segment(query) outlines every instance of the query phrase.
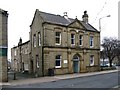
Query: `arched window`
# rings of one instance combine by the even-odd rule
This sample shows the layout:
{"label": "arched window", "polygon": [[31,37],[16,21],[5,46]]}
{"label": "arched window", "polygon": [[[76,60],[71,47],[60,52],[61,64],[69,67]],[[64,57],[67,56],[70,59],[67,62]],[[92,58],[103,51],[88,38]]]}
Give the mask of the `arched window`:
{"label": "arched window", "polygon": [[33,39],[33,47],[36,47],[36,34],[34,34]]}
{"label": "arched window", "polygon": [[38,46],[41,46],[41,33],[39,31],[38,36]]}
{"label": "arched window", "polygon": [[73,60],[75,61],[79,61],[79,56],[78,55],[74,55]]}

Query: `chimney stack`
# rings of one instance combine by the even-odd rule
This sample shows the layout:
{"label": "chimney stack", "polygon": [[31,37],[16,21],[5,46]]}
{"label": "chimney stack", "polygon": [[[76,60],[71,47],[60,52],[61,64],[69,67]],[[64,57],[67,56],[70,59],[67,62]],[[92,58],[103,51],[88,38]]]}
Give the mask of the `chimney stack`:
{"label": "chimney stack", "polygon": [[22,44],[22,38],[20,37],[19,41],[18,46]]}
{"label": "chimney stack", "polygon": [[88,16],[87,11],[84,11],[84,15],[82,16],[83,22],[85,22],[87,25],[88,21]]}
{"label": "chimney stack", "polygon": [[68,19],[68,17],[67,12],[62,13],[65,15],[63,17],[67,19]]}

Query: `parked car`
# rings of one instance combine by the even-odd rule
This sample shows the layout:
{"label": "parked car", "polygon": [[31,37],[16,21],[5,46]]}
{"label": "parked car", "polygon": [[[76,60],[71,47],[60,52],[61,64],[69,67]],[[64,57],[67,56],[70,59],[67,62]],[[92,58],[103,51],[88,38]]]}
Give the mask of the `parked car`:
{"label": "parked car", "polygon": [[115,65],[116,69],[120,69],[120,65],[116,65],[116,67]]}

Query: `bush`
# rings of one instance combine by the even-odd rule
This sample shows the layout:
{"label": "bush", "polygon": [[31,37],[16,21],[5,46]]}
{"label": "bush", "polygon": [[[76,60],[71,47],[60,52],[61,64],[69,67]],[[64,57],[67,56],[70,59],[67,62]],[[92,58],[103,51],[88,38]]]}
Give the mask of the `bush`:
{"label": "bush", "polygon": [[115,70],[117,68],[115,66],[111,67],[106,66],[102,66],[101,69],[101,71],[108,70]]}

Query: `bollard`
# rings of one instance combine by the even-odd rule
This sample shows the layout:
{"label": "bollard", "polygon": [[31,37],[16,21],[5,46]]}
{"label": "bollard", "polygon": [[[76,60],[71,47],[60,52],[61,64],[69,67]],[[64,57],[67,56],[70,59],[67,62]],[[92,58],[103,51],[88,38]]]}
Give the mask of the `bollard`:
{"label": "bollard", "polygon": [[13,73],[14,78],[12,79],[16,80],[16,72]]}

